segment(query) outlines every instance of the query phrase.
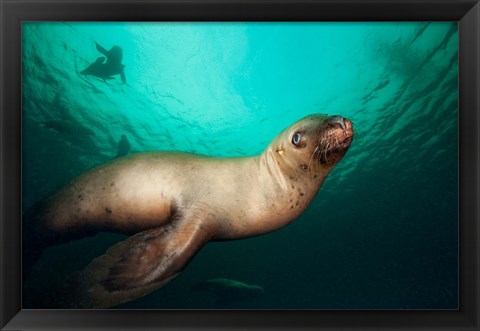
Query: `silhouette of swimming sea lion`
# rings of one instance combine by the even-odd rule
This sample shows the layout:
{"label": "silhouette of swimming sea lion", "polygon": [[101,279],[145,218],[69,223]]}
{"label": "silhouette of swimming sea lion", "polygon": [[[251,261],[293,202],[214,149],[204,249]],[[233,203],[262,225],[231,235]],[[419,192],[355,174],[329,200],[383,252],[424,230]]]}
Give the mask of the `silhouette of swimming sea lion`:
{"label": "silhouette of swimming sea lion", "polygon": [[61,134],[67,135],[78,136],[95,136],[95,132],[93,130],[83,126],[76,122],[69,120],[51,120],[40,123],[46,128],[53,130]]}
{"label": "silhouette of swimming sea lion", "polygon": [[257,285],[251,285],[232,279],[219,278],[215,279],[212,279],[194,284],[190,289],[190,290],[195,292],[200,291],[211,293],[216,297],[215,305],[227,305],[236,302],[254,299],[264,295],[264,289]]}
{"label": "silhouette of swimming sea lion", "polygon": [[124,156],[128,154],[131,148],[131,146],[126,136],[127,135],[122,135],[120,140],[118,143],[117,157],[119,157]]}
{"label": "silhouette of swimming sea lion", "polygon": [[120,75],[123,84],[126,84],[126,78],[124,72],[125,65],[121,64],[123,55],[122,49],[118,46],[114,46],[108,51],[103,47],[96,42],[96,49],[106,57],[100,57],[88,67],[84,70],[80,72],[81,74],[94,76],[104,79],[102,80],[113,79],[115,75]]}

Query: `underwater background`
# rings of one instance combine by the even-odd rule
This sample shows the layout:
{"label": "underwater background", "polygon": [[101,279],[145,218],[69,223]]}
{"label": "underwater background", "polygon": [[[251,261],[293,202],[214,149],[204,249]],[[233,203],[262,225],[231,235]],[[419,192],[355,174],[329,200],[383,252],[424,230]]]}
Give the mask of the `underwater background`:
{"label": "underwater background", "polygon": [[[281,130],[308,114],[322,113],[347,117],[354,123],[355,135],[352,145],[344,158],[330,174],[315,199],[298,220],[275,232],[244,240],[208,243],[177,278],[152,294],[117,308],[363,309],[458,309],[458,136],[458,24],[454,22],[344,23],[48,23],[24,22],[22,26],[23,210],[47,196],[79,174],[116,156],[121,135],[125,135],[131,146],[130,153],[157,150],[174,150],[222,157],[259,154]],[[78,270],[125,235],[102,233],[95,236],[48,249],[23,287],[23,308],[43,308],[39,299],[73,270]],[[194,284],[214,278],[227,278],[263,287],[264,296],[219,304],[212,293],[192,291]],[[108,50],[116,44],[122,48],[126,85],[117,75],[105,80],[79,73],[102,56],[95,48],[95,41]]]}

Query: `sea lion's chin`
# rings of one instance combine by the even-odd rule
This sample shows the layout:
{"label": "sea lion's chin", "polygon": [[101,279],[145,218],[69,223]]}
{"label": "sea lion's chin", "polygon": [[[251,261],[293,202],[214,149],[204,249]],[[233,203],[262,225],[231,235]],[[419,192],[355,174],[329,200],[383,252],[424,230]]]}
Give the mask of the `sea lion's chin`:
{"label": "sea lion's chin", "polygon": [[346,152],[350,146],[353,139],[353,135],[343,135],[342,133],[342,135],[336,138],[334,143],[333,141],[332,141],[330,149],[332,153],[346,153]]}

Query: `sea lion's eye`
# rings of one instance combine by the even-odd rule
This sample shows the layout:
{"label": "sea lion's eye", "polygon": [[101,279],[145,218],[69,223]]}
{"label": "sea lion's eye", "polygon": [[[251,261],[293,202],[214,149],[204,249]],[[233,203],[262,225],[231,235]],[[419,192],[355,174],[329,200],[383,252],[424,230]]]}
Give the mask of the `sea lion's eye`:
{"label": "sea lion's eye", "polygon": [[299,132],[295,132],[293,136],[292,137],[292,142],[295,146],[299,146],[301,142],[301,134]]}

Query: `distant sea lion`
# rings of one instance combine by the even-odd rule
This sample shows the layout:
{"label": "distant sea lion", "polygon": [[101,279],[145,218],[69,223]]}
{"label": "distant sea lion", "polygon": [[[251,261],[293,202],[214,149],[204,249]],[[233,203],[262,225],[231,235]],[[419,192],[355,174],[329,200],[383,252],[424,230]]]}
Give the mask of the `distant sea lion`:
{"label": "distant sea lion", "polygon": [[160,152],[138,153],[114,160],[91,170],[75,179],[48,199],[38,203],[25,213],[23,231],[24,271],[28,271],[46,247],[104,231],[119,232],[133,236],[114,245],[103,255],[97,258],[68,282],[70,286],[54,301],[62,307],[95,308],[110,307],[140,297],[157,289],[178,275],[200,248],[210,241],[238,239],[259,235],[279,229],[296,219],[312,201],[326,177],[347,151],[353,138],[353,129],[350,121],[339,116],[311,115],[300,120],[281,132],[269,145],[261,155],[250,157],[218,158],[175,152]]}
{"label": "distant sea lion", "polygon": [[70,120],[51,120],[40,123],[46,128],[54,130],[61,134],[77,136],[94,136],[95,132],[91,129],[88,128],[81,125],[77,122]]}
{"label": "distant sea lion", "polygon": [[108,51],[99,44],[95,42],[96,48],[99,52],[106,56],[104,57],[100,57],[88,67],[79,73],[86,75],[91,75],[104,79],[102,80],[113,79],[113,75],[120,75],[122,80],[123,84],[126,84],[126,78],[124,72],[125,65],[122,64],[123,50],[118,46],[114,46]]}
{"label": "distant sea lion", "polygon": [[122,134],[121,138],[118,143],[117,153],[116,157],[119,157],[127,155],[130,151],[131,147],[130,143],[126,135]]}
{"label": "distant sea lion", "polygon": [[216,278],[194,284],[190,290],[196,292],[201,291],[213,294],[216,300],[215,305],[228,305],[235,302],[249,300],[263,296],[265,292],[263,288],[257,285],[251,285],[232,279]]}

